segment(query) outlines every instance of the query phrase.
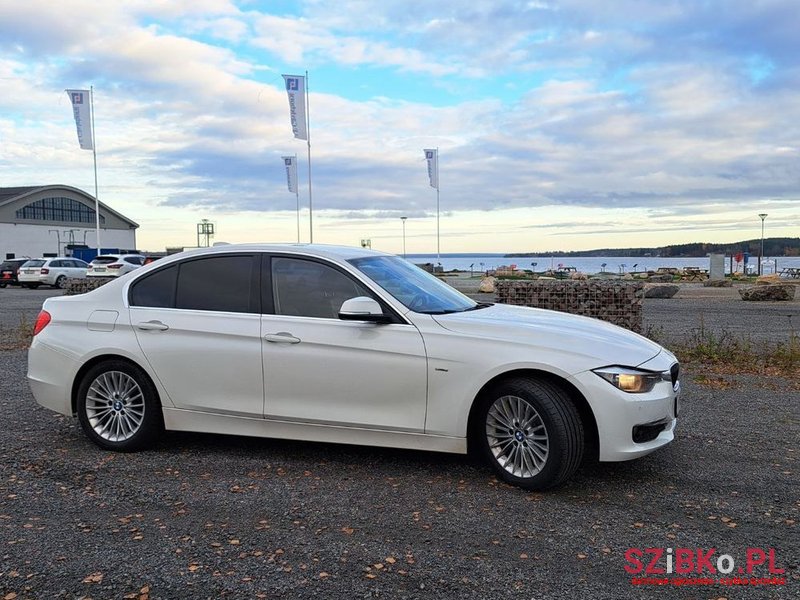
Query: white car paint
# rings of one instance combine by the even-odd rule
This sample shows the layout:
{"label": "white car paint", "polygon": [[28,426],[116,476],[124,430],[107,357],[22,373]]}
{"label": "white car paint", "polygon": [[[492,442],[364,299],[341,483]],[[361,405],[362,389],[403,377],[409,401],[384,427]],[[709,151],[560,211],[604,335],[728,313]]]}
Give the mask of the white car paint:
{"label": "white car paint", "polygon": [[[82,366],[98,356],[121,356],[139,365],[153,380],[163,407],[165,426],[170,429],[422,449],[466,453],[468,414],[482,388],[497,376],[520,370],[550,373],[574,387],[587,400],[597,424],[601,460],[618,461],[644,455],[673,441],[677,392],[669,381],[658,382],[650,393],[630,394],[617,389],[590,370],[614,364],[668,370],[676,361],[673,355],[650,340],[607,323],[563,313],[498,305],[464,313],[437,315],[415,313],[369,279],[347,260],[383,254],[363,249],[306,245],[227,245],[169,256],[84,295],[47,299],[43,308],[52,315],[52,321],[33,341],[29,354],[28,380],[38,403],[64,415],[74,415],[72,386]],[[391,325],[294,316],[262,315],[129,306],[128,290],[135,281],[151,272],[188,258],[244,252],[271,253],[319,260],[344,270],[400,316],[402,322]],[[634,443],[630,437],[633,425],[665,420],[665,428],[650,442]]]}
{"label": "white car paint", "polygon": [[144,263],[145,257],[138,254],[105,254],[98,256],[89,264],[86,275],[89,277],[118,277],[141,267]]}

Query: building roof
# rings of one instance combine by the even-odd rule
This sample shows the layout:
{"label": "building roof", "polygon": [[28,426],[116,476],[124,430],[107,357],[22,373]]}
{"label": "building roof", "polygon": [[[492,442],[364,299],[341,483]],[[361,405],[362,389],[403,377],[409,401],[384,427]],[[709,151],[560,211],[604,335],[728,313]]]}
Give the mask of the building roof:
{"label": "building roof", "polygon": [[34,191],[41,188],[30,186],[26,187],[8,187],[0,188],[0,204],[4,204],[6,200],[12,200],[18,197]]}
{"label": "building roof", "polygon": [[[83,196],[93,204],[95,201],[95,197],[85,191],[71,186],[57,184],[55,185],[15,187],[0,187],[0,206],[14,202],[32,194],[49,190],[55,190],[64,189]],[[101,201],[99,205],[101,209],[127,222],[134,228],[138,228],[139,224],[111,208]]]}

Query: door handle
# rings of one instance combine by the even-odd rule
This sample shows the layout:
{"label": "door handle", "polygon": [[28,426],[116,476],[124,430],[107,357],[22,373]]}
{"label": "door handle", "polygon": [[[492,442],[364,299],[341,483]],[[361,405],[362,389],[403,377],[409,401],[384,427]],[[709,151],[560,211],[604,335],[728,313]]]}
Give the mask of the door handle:
{"label": "door handle", "polygon": [[298,338],[291,335],[293,334],[286,332],[281,332],[273,334],[267,334],[263,337],[266,341],[274,343],[279,343],[296,344],[302,341]]}
{"label": "door handle", "polygon": [[148,331],[154,330],[157,331],[164,331],[169,329],[169,326],[159,321],[155,320],[150,320],[152,321],[141,322],[136,325],[137,328],[141,330]]}

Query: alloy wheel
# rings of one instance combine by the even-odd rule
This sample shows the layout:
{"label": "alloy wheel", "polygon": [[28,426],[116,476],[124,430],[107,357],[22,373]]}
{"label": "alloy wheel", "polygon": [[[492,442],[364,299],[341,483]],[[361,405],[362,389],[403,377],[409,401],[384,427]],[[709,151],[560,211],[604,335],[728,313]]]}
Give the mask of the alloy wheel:
{"label": "alloy wheel", "polygon": [[524,399],[517,396],[506,395],[496,399],[489,409],[486,418],[486,433],[489,449],[497,462],[503,469],[515,477],[526,478],[534,477],[542,471],[548,459],[550,444],[547,429],[540,415],[534,407]]}
{"label": "alloy wheel", "polygon": [[102,439],[113,442],[119,442],[127,440],[134,436],[142,425],[145,413],[145,400],[141,388],[134,378],[122,371],[106,371],[97,376],[92,382],[87,392],[85,406],[86,416],[91,427]]}

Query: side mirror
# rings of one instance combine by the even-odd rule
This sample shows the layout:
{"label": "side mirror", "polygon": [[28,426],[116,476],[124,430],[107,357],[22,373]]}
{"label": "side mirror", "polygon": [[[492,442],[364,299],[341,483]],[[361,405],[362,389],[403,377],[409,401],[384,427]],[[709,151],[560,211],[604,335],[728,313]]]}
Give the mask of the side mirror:
{"label": "side mirror", "polygon": [[363,296],[349,299],[344,302],[341,307],[338,315],[341,320],[360,321],[364,321],[376,323],[387,323],[391,322],[391,318],[384,314],[380,304],[372,298]]}

